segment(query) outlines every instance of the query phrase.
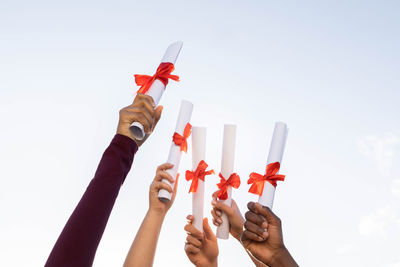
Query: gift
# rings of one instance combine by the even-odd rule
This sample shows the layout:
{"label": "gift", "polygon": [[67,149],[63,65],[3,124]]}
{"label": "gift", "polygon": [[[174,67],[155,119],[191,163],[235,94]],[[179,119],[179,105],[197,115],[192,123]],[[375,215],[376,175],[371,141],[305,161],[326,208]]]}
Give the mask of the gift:
{"label": "gift", "polygon": [[192,214],[194,217],[192,224],[199,230],[203,233],[203,220],[204,198],[204,189],[205,177],[208,175],[214,174],[214,170],[207,170],[208,165],[205,161],[206,141],[206,127],[192,127],[192,170],[187,170],[185,176],[187,181],[191,181],[191,183],[189,191],[192,195]]}
{"label": "gift", "polygon": [[[157,106],[164,92],[170,78],[171,79],[179,82],[179,78],[177,75],[173,75],[170,73],[174,70],[174,66],[183,44],[183,42],[175,42],[168,47],[162,59],[160,64],[157,69],[155,74],[153,76],[145,75],[135,75],[135,82],[140,88],[137,93],[145,94],[152,97],[156,106]],[[131,125],[130,129],[134,137],[139,140],[143,139],[145,135],[143,126],[139,122],[135,122]]]}
{"label": "gift", "polygon": [[276,186],[277,186],[277,181],[282,181],[285,179],[285,175],[278,174],[282,160],[286,142],[288,132],[287,125],[282,122],[277,122],[275,126],[268,156],[266,169],[265,174],[261,174],[253,172],[250,175],[248,182],[251,186],[249,192],[259,195],[259,199],[258,201],[261,205],[266,206],[272,209]]}
{"label": "gift", "polygon": [[[218,193],[218,197],[219,201],[223,201],[225,205],[231,206],[232,200],[232,187],[237,189],[240,185],[240,179],[238,175],[234,171],[235,146],[236,134],[236,125],[224,125],[224,132],[222,153],[221,166],[221,171],[219,175],[221,179],[219,184],[217,185],[219,189]],[[227,215],[223,212],[221,217],[222,221],[220,225],[217,229],[217,237],[220,239],[229,239],[229,221]]]}
{"label": "gift", "polygon": [[[166,170],[175,180],[176,178],[179,167],[182,152],[187,152],[187,146],[188,148],[187,140],[191,133],[191,129],[190,120],[193,108],[193,104],[190,102],[182,99],[180,108],[177,122],[176,126],[175,131],[172,137],[172,142],[169,153],[167,163],[173,164],[173,168]],[[171,200],[172,194],[166,190],[162,189],[159,192],[158,196],[161,201],[167,201]],[[162,181],[168,184],[173,188],[174,187],[174,183],[171,184],[168,180],[164,179]]]}

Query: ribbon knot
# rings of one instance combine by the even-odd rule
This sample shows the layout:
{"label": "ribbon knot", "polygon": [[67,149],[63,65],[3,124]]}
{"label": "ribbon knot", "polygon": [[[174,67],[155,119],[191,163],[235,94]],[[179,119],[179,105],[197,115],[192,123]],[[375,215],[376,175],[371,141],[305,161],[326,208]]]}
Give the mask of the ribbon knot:
{"label": "ribbon knot", "polygon": [[152,76],[146,75],[134,75],[136,85],[141,86],[137,92],[137,93],[146,94],[153,82],[157,79],[161,81],[166,87],[170,78],[171,79],[175,81],[179,81],[179,76],[170,74],[174,70],[174,66],[172,63],[168,62],[162,62],[157,69],[156,73]]}
{"label": "ribbon knot", "polygon": [[231,174],[229,178],[227,179],[224,178],[220,172],[219,174],[220,179],[221,177],[220,183],[217,184],[218,188],[220,189],[218,193],[218,198],[222,200],[226,200],[228,197],[227,191],[228,187],[228,186],[232,186],[234,188],[239,188],[241,181],[240,183],[240,178],[238,174],[235,173]]}
{"label": "ribbon knot", "polygon": [[256,194],[261,196],[263,191],[264,185],[265,180],[275,187],[277,186],[277,181],[284,181],[285,177],[285,175],[281,175],[277,174],[280,168],[280,164],[279,162],[275,162],[267,165],[266,170],[266,174],[264,175],[259,174],[254,172],[250,174],[249,179],[247,182],[248,184],[252,184],[249,190],[250,193]]}
{"label": "ribbon knot", "polygon": [[173,136],[173,143],[174,141],[175,145],[180,146],[180,151],[188,152],[187,151],[187,146],[188,148],[187,142],[187,138],[190,136],[191,132],[191,127],[192,127],[190,123],[187,123],[184,129],[183,136],[175,132]]}
{"label": "ribbon knot", "polygon": [[199,179],[203,181],[205,180],[205,176],[208,175],[214,174],[214,170],[210,170],[206,171],[208,164],[203,160],[201,160],[198,165],[195,171],[191,171],[187,170],[185,176],[187,181],[193,180],[192,181],[190,188],[189,193],[194,192],[196,192],[198,187],[198,181]]}

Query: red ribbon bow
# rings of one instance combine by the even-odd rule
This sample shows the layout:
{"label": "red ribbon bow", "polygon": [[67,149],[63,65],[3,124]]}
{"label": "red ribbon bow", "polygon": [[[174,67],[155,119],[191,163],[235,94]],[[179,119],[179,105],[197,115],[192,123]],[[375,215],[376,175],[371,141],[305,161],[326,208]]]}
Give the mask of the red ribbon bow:
{"label": "red ribbon bow", "polygon": [[152,76],[146,75],[134,75],[136,85],[141,86],[137,92],[137,93],[146,94],[153,82],[157,79],[161,81],[165,86],[168,84],[169,79],[171,79],[175,81],[179,81],[179,76],[175,75],[171,75],[171,73],[174,69],[174,65],[172,63],[168,62],[162,62],[157,69],[156,73]]}
{"label": "red ribbon bow", "polygon": [[180,146],[180,151],[188,152],[187,151],[187,146],[188,148],[187,142],[187,138],[190,136],[191,132],[191,127],[192,127],[190,123],[187,123],[187,124],[184,129],[183,136],[175,132],[173,136],[173,143],[174,141],[175,145]]}
{"label": "red ribbon bow", "polygon": [[190,188],[189,193],[194,192],[196,192],[198,187],[198,181],[200,178],[203,182],[205,180],[205,176],[208,175],[214,174],[214,170],[205,171],[207,170],[208,164],[203,160],[201,160],[198,165],[195,171],[191,171],[187,170],[186,173],[186,180],[188,181],[192,180],[192,182]]}
{"label": "red ribbon bow", "polygon": [[285,177],[285,175],[279,175],[277,174],[280,168],[280,163],[278,162],[274,162],[276,163],[271,163],[267,165],[266,170],[266,174],[264,175],[259,174],[254,172],[250,174],[249,179],[247,183],[252,185],[249,190],[250,193],[256,194],[261,196],[263,191],[264,186],[264,182],[266,181],[273,185],[275,188],[277,185],[277,181],[284,181]]}
{"label": "red ribbon bow", "polygon": [[222,200],[226,200],[228,197],[227,190],[229,185],[237,189],[240,185],[240,179],[239,175],[235,173],[231,174],[229,178],[227,180],[223,177],[221,173],[219,173],[219,176],[221,179],[220,183],[217,184],[218,188],[220,189],[218,193],[218,198]]}

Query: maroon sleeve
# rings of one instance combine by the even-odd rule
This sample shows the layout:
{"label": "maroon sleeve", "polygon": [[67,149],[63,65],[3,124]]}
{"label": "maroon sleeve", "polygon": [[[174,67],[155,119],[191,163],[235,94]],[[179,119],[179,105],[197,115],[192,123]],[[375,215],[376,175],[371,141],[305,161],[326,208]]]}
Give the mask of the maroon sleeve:
{"label": "maroon sleeve", "polygon": [[101,160],[94,177],[87,188],[84,194],[65,226],[50,254],[45,266],[51,267],[54,266],[61,267],[66,266],[83,267],[92,265],[97,248],[100,241],[121,186],[125,179],[131,167],[134,156],[138,149],[136,143],[131,139],[125,136],[116,134],[111,143],[104,153]]}

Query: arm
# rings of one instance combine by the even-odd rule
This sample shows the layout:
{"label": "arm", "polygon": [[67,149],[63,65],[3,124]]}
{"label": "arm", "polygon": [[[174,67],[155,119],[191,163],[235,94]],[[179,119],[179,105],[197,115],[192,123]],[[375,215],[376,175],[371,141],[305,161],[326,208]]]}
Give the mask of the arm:
{"label": "arm", "polygon": [[203,233],[201,232],[192,225],[194,218],[192,215],[187,216],[188,222],[184,229],[187,233],[187,237],[185,246],[185,250],[186,254],[191,262],[197,267],[218,267],[218,255],[219,253],[217,239],[215,235],[210,227],[208,223],[208,219],[206,218],[203,219]]}
{"label": "arm", "polygon": [[242,233],[241,240],[243,245],[251,256],[252,255],[258,260],[269,266],[297,267],[297,264],[283,243],[283,239],[281,221],[268,207],[261,206],[259,203],[249,202],[248,205],[249,211],[245,213],[246,221],[244,225],[246,230]]}
{"label": "arm", "polygon": [[153,103],[150,97],[142,95],[138,95],[135,99],[132,105],[125,108],[120,111],[120,118],[117,133],[109,146],[105,151],[100,162],[94,177],[90,183],[80,201],[67,222],[51,252],[45,266],[55,266],[59,267],[66,266],[91,266],[93,262],[95,254],[108,220],[110,214],[121,187],[131,167],[135,154],[142,143],[134,140],[129,130],[131,123],[135,121],[139,121],[143,124],[148,136],[160,118],[162,107],[158,107],[155,111],[152,107]]}
{"label": "arm", "polygon": [[[157,244],[163,221],[167,212],[172,205],[175,198],[178,182],[178,178],[177,178],[173,189],[166,183],[161,180],[166,179],[173,183],[172,177],[164,170],[171,169],[173,165],[166,163],[157,167],[156,175],[150,187],[149,198],[149,209],[138,231],[129,251],[124,264],[124,267],[143,267],[152,266],[155,254]],[[160,189],[164,189],[172,193],[172,199],[168,202],[161,202],[158,198],[158,192]]]}
{"label": "arm", "polygon": [[[235,201],[232,198],[232,203],[231,207],[225,204],[221,201],[217,201],[218,190],[213,195],[212,205],[213,207],[211,213],[213,217],[213,224],[217,227],[221,225],[222,221],[222,212],[226,213],[228,217],[230,225],[230,233],[234,238],[240,242],[240,238],[243,232],[243,227],[245,221]],[[246,250],[247,253],[253,262],[257,267],[265,267],[266,265],[259,261],[255,258]]]}

